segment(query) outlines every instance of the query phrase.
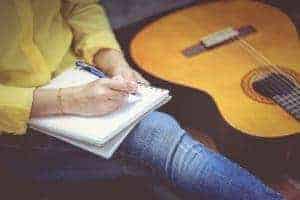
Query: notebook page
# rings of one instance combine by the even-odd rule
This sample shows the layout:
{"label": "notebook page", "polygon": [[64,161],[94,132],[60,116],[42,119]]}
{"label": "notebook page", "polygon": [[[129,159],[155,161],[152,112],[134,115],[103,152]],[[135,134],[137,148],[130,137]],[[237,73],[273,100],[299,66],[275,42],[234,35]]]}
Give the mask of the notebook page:
{"label": "notebook page", "polygon": [[[99,117],[90,117],[68,116],[58,116],[38,118],[34,118],[30,120],[30,126],[42,130],[56,134],[71,139],[73,138],[80,141],[84,141],[96,145],[101,146],[131,124],[136,121],[152,108],[156,106],[170,96],[167,90],[154,89],[149,87],[139,86],[138,91],[141,95],[141,99],[137,102],[135,96],[130,95],[127,104],[119,110],[107,115]],[[65,72],[50,83],[46,88],[52,88],[65,87],[84,84],[98,78],[86,72],[73,69]]]}

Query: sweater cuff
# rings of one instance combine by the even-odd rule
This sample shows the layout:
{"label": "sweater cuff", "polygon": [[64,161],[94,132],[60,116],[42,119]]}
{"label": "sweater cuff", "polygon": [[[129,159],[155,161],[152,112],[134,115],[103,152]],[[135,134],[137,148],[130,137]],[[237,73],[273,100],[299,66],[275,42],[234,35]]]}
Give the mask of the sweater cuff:
{"label": "sweater cuff", "polygon": [[0,124],[0,132],[17,135],[22,135],[26,133],[31,111],[33,99],[33,95],[35,88],[15,88],[13,87],[9,89],[11,93],[14,94],[16,99],[11,101],[5,101],[0,103],[0,115],[1,119]]}

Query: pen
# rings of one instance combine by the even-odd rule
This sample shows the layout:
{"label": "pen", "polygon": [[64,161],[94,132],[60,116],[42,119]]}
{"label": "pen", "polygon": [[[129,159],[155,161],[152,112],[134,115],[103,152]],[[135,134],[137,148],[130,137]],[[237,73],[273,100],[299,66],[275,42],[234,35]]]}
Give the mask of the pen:
{"label": "pen", "polygon": [[105,78],[106,76],[102,71],[91,65],[81,60],[78,60],[75,62],[76,68],[80,69],[78,70],[83,70],[88,72],[94,75],[95,75],[100,78]]}
{"label": "pen", "polygon": [[[77,60],[75,63],[75,65],[77,69],[86,71],[100,78],[105,78],[106,76],[102,71],[95,67],[81,60]],[[142,95],[138,93],[133,93],[133,95],[138,96]]]}

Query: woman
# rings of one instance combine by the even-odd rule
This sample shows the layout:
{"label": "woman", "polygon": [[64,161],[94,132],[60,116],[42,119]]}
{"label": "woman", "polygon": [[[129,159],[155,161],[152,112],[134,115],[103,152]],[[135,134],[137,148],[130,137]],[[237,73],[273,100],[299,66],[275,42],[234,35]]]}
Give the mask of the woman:
{"label": "woman", "polygon": [[[25,134],[28,120],[32,117],[68,114],[86,116],[97,116],[109,113],[122,106],[128,94],[135,91],[137,86],[136,81],[147,82],[142,76],[129,67],[111,30],[103,8],[97,4],[96,0],[13,0],[1,0],[0,17],[2,28],[0,32],[1,36],[0,81],[0,131],[11,134],[20,135]],[[37,180],[70,179],[87,179],[92,178],[98,180],[117,175],[115,171],[107,172],[107,169],[122,167],[118,160],[123,159],[129,160],[130,164],[151,174],[157,174],[171,183],[189,197],[197,199],[204,197],[208,199],[283,199],[280,195],[267,187],[246,171],[220,155],[207,150],[204,146],[193,140],[187,132],[181,128],[173,118],[166,114],[153,112],[140,122],[123,143],[114,160],[106,161],[99,158],[74,155],[74,148],[55,142],[49,138],[45,144],[41,145],[35,135],[26,136],[30,142],[26,143],[10,145],[2,141],[1,161],[16,176],[22,177],[27,175]],[[86,85],[58,90],[40,88],[65,69],[73,65],[74,60],[79,57],[95,65],[112,77],[111,78],[98,80]],[[19,168],[26,168],[26,173]],[[23,154],[31,158],[29,160]]]}

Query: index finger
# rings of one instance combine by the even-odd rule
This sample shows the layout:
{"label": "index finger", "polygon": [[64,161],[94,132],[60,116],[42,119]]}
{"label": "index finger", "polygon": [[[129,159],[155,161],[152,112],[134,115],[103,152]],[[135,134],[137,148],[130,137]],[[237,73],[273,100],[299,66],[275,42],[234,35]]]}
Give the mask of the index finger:
{"label": "index finger", "polygon": [[101,79],[101,84],[105,85],[106,86],[113,90],[123,91],[129,93],[131,93],[135,91],[135,90],[132,86],[130,82],[123,79],[119,79],[119,78],[117,79]]}

